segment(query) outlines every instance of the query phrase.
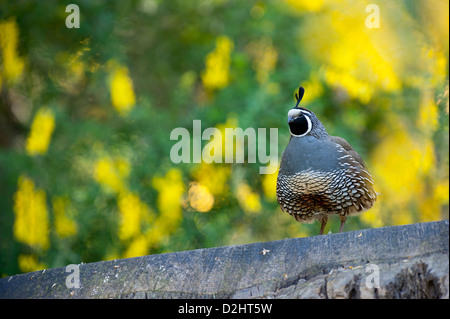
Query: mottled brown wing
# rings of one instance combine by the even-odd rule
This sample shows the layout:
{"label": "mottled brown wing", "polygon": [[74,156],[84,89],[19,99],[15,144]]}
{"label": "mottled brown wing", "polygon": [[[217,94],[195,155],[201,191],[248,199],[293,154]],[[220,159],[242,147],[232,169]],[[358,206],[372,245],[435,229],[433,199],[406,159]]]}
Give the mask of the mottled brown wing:
{"label": "mottled brown wing", "polygon": [[374,190],[373,185],[374,183],[370,173],[369,173],[367,168],[362,158],[345,139],[335,136],[330,136],[330,140],[335,143],[341,146],[355,161],[361,165],[361,170],[360,168],[359,173],[363,178],[364,185],[369,197],[372,202],[371,206],[377,197],[377,192]]}
{"label": "mottled brown wing", "polygon": [[363,168],[367,169],[367,168],[362,158],[353,148],[346,140],[340,137],[334,136],[330,136],[330,140],[335,143],[338,144],[344,148]]}

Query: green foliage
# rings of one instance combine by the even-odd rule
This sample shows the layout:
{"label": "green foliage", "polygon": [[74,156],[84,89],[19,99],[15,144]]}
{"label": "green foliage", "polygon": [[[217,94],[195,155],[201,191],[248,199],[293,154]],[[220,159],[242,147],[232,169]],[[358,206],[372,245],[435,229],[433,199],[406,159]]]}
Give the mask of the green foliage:
{"label": "green foliage", "polygon": [[[448,3],[437,1],[380,1],[381,29],[369,29],[364,25],[367,3],[304,1],[235,1],[231,0],[171,1],[148,0],[120,1],[76,1],[80,11],[80,28],[66,29],[66,6],[74,1],[0,2],[0,276],[49,267],[158,253],[318,234],[319,224],[300,224],[279,209],[274,195],[276,174],[259,175],[260,163],[226,164],[174,164],[170,159],[170,149],[176,143],[169,138],[173,128],[184,127],[192,133],[193,119],[201,119],[203,129],[209,127],[278,128],[280,157],[289,137],[285,114],[294,104],[293,94],[301,83],[306,89],[303,105],[316,113],[331,134],[345,137],[365,159],[381,195],[375,207],[359,217],[349,218],[346,230],[448,218]],[[337,231],[339,220],[331,218],[328,230]]]}

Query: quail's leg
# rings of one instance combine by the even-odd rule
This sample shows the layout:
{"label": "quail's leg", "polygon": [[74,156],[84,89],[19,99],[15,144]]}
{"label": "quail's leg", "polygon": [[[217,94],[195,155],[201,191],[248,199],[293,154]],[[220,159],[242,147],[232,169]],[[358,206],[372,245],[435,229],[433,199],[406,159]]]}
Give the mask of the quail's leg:
{"label": "quail's leg", "polygon": [[343,216],[341,215],[340,217],[341,223],[339,232],[341,232],[339,233],[343,232],[343,230],[347,217],[348,216]]}
{"label": "quail's leg", "polygon": [[321,222],[321,226],[320,230],[319,235],[322,235],[324,231],[324,229],[326,225],[328,218],[329,217],[326,216],[322,217],[320,220],[319,218],[319,222]]}

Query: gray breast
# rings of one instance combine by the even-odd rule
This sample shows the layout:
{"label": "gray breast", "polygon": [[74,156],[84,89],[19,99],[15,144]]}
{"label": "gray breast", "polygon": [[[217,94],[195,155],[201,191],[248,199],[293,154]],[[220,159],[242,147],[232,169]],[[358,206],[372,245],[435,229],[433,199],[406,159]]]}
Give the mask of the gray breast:
{"label": "gray breast", "polygon": [[335,143],[333,143],[328,139],[318,139],[313,136],[306,136],[300,138],[292,137],[282,156],[280,168],[280,173],[284,175],[292,175],[302,171],[309,170],[329,172],[340,168],[339,163],[339,157],[341,156]]}

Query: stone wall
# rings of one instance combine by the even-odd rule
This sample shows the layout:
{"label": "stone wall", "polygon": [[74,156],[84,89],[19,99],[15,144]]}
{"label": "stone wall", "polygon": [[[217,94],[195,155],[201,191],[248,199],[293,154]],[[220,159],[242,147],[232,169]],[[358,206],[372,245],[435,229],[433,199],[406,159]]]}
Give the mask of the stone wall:
{"label": "stone wall", "polygon": [[269,242],[203,249],[76,265],[33,272],[0,279],[0,298],[449,298],[449,223],[444,221],[371,229],[303,238],[295,238]]}

